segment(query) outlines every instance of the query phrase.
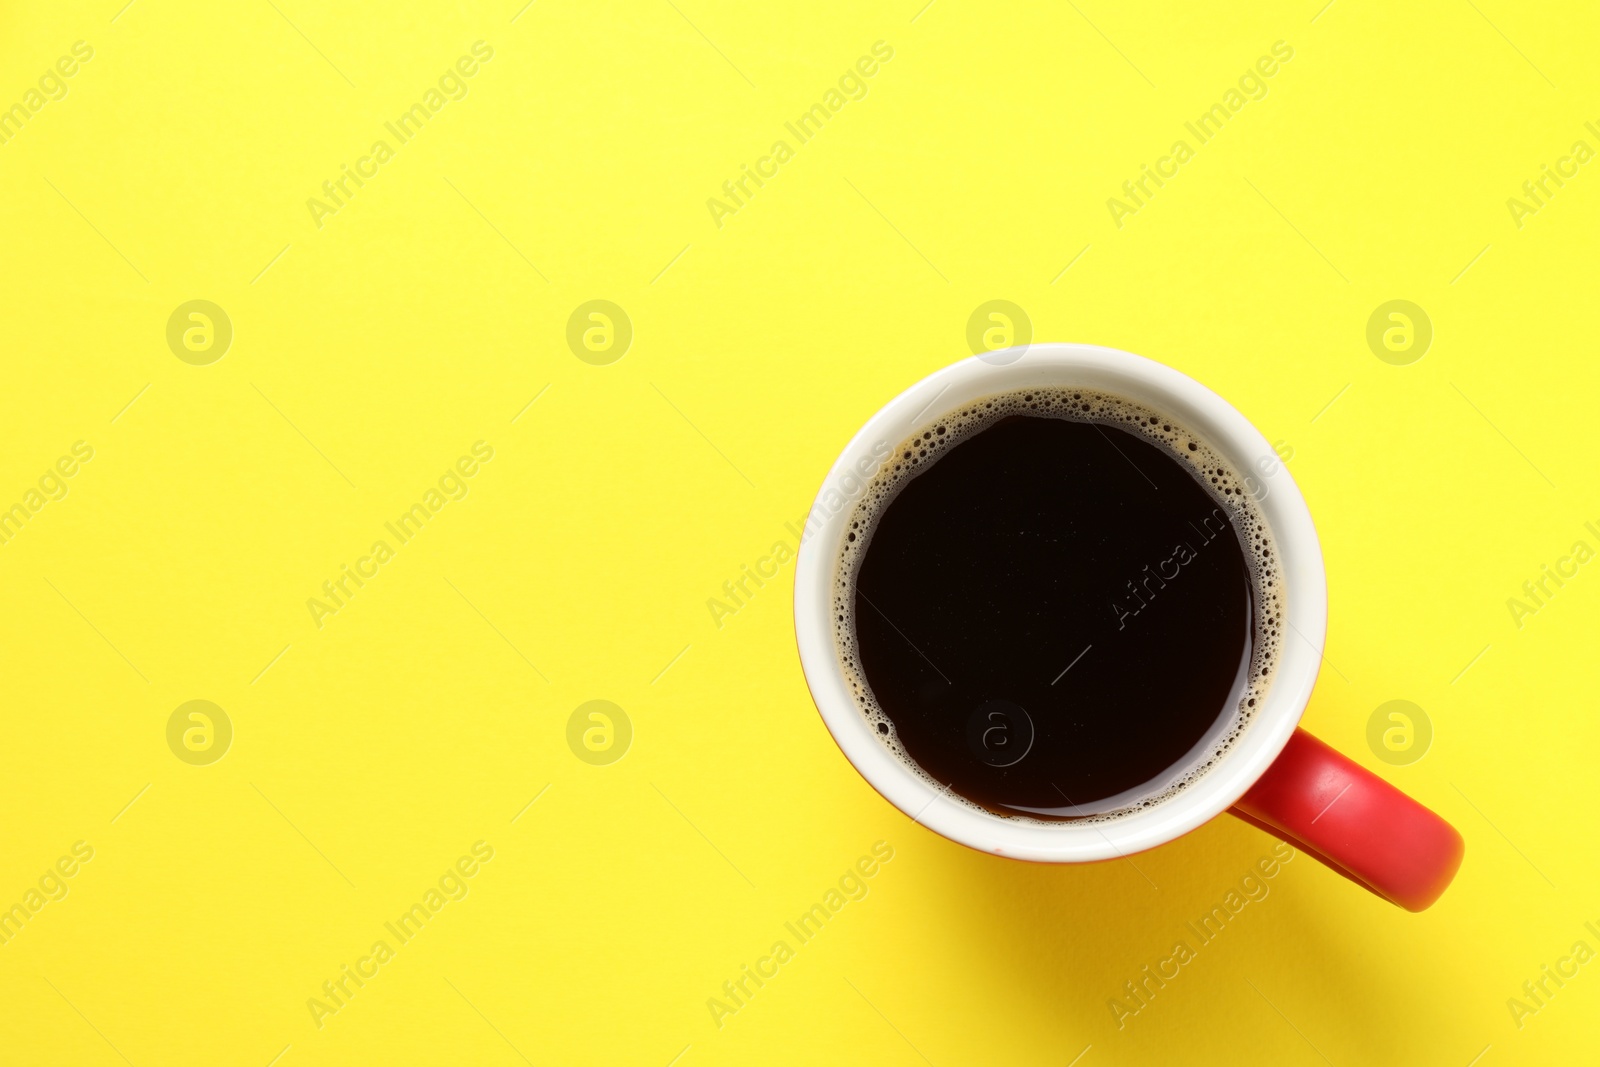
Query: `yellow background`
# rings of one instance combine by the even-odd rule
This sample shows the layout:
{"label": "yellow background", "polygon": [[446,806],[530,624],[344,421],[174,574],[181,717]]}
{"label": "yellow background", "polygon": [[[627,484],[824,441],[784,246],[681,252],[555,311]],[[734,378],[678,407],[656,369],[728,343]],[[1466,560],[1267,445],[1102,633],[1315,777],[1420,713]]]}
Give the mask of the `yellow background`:
{"label": "yellow background", "polygon": [[[1594,461],[1593,248],[1600,225],[1600,171],[1589,164],[1519,230],[1505,203],[1600,119],[1595,17],[1577,5],[1340,0],[1260,10],[922,3],[770,6],[696,0],[440,4],[69,0],[0,13],[0,104],[15,102],[79,39],[95,54],[0,152],[4,220],[0,507],[15,503],[79,439],[96,454],[0,551],[5,708],[0,767],[0,907],[19,900],[76,840],[96,853],[0,952],[7,1062],[95,1064],[574,1063],[1033,1063],[1533,1064],[1593,1057],[1600,965],[1591,963],[1518,1028],[1505,1002],[1583,939],[1596,948],[1594,637],[1600,574],[1584,569],[1518,629],[1505,603],[1600,520]],[[1039,339],[1107,343],[1167,362],[1214,387],[1286,447],[1322,533],[1331,591],[1330,643],[1306,725],[1451,819],[1469,843],[1459,880],[1432,911],[1407,915],[1300,856],[1121,1031],[1106,1005],[1271,849],[1268,837],[1229,818],[1134,860],[1086,867],[1023,866],[967,851],[909,822],[858,779],[814,714],[792,646],[790,566],[718,629],[705,603],[786,534],[852,430],[907,384],[964,355],[967,316],[995,297],[1023,306]],[[305,1005],[479,839],[496,852],[454,901],[319,1030]],[[496,449],[469,486],[319,630],[305,605],[479,439]],[[854,901],[720,1029],[705,1006],[879,839],[896,852]],[[705,204],[880,39],[895,58],[720,229]],[[305,204],[480,39],[495,57],[321,229]],[[1295,57],[1120,230],[1105,205],[1280,39]],[[1408,767],[1383,764],[1365,742],[1368,716],[1390,699],[1414,700],[1433,722],[1432,750]],[[187,766],[166,747],[167,718],[192,698],[225,708],[236,735],[219,763]],[[636,336],[620,362],[594,367],[567,348],[567,316],[595,297],[625,308]],[[1389,366],[1364,341],[1371,311],[1397,297],[1425,308],[1436,336],[1420,362]],[[225,308],[235,339],[220,362],[191,367],[166,346],[167,317],[192,298]],[[635,735],[621,762],[592,767],[567,747],[567,717],[594,698],[625,708]]]}

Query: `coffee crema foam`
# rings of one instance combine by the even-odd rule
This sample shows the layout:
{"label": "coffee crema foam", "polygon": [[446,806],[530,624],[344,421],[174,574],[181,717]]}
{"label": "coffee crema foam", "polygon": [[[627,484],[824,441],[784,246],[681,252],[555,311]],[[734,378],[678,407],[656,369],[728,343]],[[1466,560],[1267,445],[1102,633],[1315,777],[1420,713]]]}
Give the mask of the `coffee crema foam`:
{"label": "coffee crema foam", "polygon": [[843,545],[837,557],[832,601],[836,650],[856,704],[882,745],[922,780],[957,803],[996,818],[1044,826],[1060,826],[1064,820],[1045,820],[1018,815],[1001,815],[958,794],[923,770],[897,740],[893,721],[877,704],[862,668],[855,633],[856,580],[879,519],[902,489],[952,448],[1009,416],[1034,416],[1111,425],[1137,434],[1182,462],[1229,516],[1250,570],[1254,595],[1252,644],[1249,673],[1237,703],[1215,741],[1164,787],[1116,809],[1065,820],[1070,823],[1099,823],[1122,818],[1167,800],[1200,778],[1223,757],[1247,727],[1271,685],[1281,651],[1285,609],[1285,584],[1264,514],[1240,475],[1203,439],[1147,406],[1114,394],[1084,388],[1063,386],[1017,390],[985,397],[937,418],[902,441],[868,484],[850,512]]}

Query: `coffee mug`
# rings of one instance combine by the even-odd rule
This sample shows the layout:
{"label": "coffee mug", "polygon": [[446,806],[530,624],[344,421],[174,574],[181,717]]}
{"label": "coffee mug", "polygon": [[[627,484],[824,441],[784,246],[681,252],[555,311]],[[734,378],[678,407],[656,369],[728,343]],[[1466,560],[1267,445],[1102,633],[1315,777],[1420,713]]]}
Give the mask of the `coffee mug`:
{"label": "coffee mug", "polygon": [[[812,697],[837,745],[868,783],[914,821],[972,849],[1015,859],[1063,863],[1100,861],[1128,856],[1175,839],[1226,811],[1294,845],[1381,897],[1415,912],[1433,904],[1461,865],[1462,836],[1441,817],[1299,728],[1321,664],[1327,625],[1327,585],[1319,541],[1304,497],[1268,442],[1238,410],[1202,384],[1161,363],[1113,349],[1075,344],[1035,344],[966,358],[920,381],[882,407],[848,443],[822,485],[803,531],[795,573],[795,626],[799,654]],[[1203,439],[1239,472],[1271,530],[1283,576],[1286,637],[1271,686],[1238,737],[1205,772],[1173,795],[1108,820],[1050,823],[1001,817],[952,798],[907,766],[880,741],[852,694],[835,640],[833,594],[852,507],[893,449],[940,418],[985,397],[1021,389],[1063,386],[1113,393],[1171,416]]]}

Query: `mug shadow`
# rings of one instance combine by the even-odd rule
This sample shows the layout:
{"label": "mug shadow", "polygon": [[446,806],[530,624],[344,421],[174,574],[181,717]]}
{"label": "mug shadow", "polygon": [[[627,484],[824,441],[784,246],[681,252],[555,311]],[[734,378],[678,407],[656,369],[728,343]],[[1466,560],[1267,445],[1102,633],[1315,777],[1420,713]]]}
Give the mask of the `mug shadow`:
{"label": "mug shadow", "polygon": [[[1277,839],[1230,816],[1217,818],[1175,841],[1127,858],[1080,865],[1038,864],[989,856],[939,838],[938,875],[924,883],[930,912],[962,917],[945,931],[957,959],[980,961],[987,996],[998,994],[1019,1018],[1045,1020],[1049,1034],[1070,1044],[1068,1060],[1086,1045],[1124,1050],[1129,1062],[1152,1062],[1171,1053],[1176,1035],[1196,1054],[1210,1049],[1251,1060],[1250,1049],[1237,1041],[1241,1026],[1275,1036],[1280,1050],[1321,1037],[1324,1049],[1304,1048],[1313,1063],[1337,1034],[1341,1051],[1369,1064],[1414,1062],[1420,1047],[1403,1051],[1384,1043],[1385,1036],[1417,1028],[1416,986],[1384,962],[1399,947],[1380,921],[1355,927],[1348,909],[1330,909],[1319,897],[1326,883],[1349,893],[1367,893],[1301,851],[1266,879],[1256,864],[1284,846]],[[1146,969],[1171,956],[1179,939],[1195,952],[1166,984],[1152,983]],[[1220,930],[1197,927],[1233,891],[1247,902]],[[1310,1002],[1317,1006],[1294,1030],[1278,1007]],[[1400,917],[1402,910],[1371,896],[1370,905]],[[1246,875],[1250,892],[1266,889],[1257,901],[1240,889]],[[1324,997],[1330,985],[1351,995]],[[1139,982],[1143,1003],[1128,989]]]}

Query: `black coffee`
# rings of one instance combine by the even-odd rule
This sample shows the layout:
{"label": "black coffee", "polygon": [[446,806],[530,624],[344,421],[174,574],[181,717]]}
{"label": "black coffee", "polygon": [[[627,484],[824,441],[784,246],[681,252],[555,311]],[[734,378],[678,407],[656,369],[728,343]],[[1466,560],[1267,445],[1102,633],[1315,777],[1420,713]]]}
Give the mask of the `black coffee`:
{"label": "black coffee", "polygon": [[1180,427],[1147,410],[1101,394],[1058,392],[995,397],[943,421],[901,448],[852,522],[840,596],[841,633],[852,639],[860,696],[880,735],[925,775],[995,814],[1069,820],[1134,807],[1186,785],[1232,739],[1267,681],[1277,626],[1275,564],[1253,504],[1234,475]]}

